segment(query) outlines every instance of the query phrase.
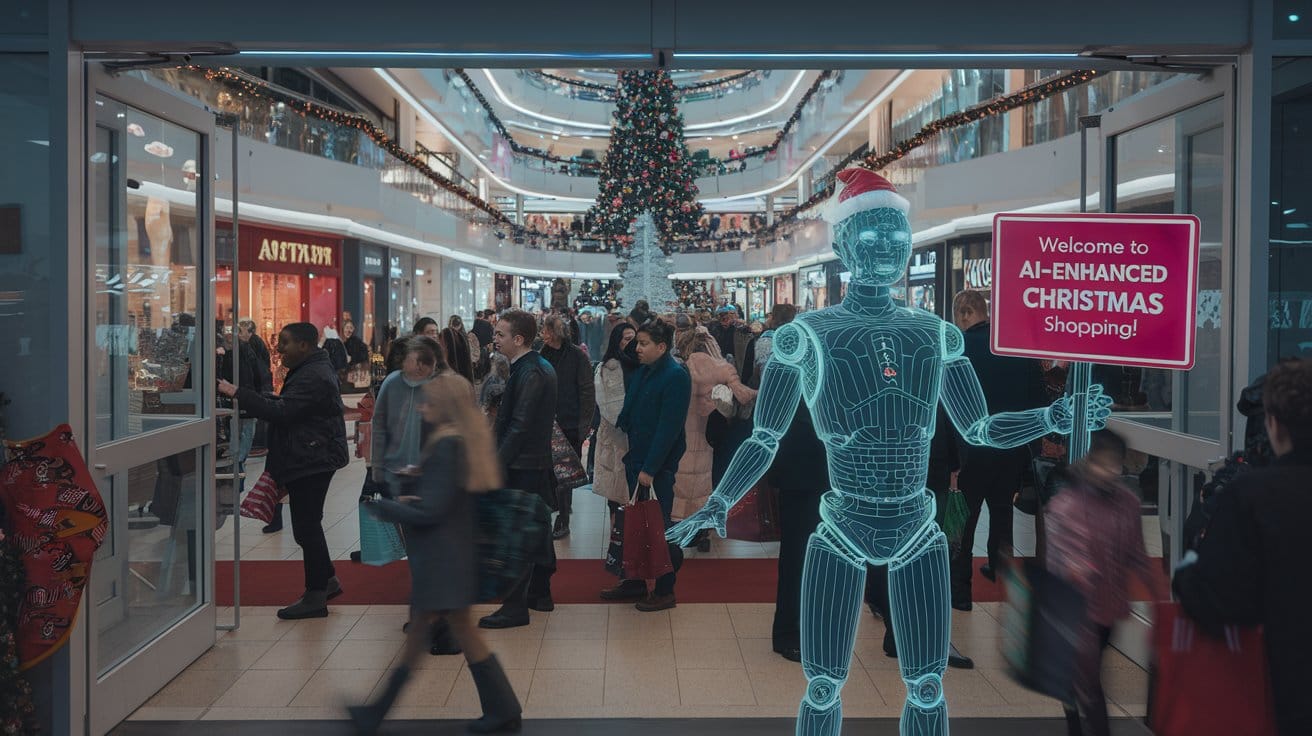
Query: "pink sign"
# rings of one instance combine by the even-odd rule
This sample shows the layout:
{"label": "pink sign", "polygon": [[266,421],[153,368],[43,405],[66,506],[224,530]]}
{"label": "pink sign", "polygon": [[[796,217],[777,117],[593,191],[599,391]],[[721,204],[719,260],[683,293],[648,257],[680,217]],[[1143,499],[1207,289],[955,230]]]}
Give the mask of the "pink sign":
{"label": "pink sign", "polygon": [[992,262],[991,347],[994,354],[1185,370],[1194,366],[1197,277],[1200,223],[1194,215],[1066,214],[1000,214],[994,217]]}

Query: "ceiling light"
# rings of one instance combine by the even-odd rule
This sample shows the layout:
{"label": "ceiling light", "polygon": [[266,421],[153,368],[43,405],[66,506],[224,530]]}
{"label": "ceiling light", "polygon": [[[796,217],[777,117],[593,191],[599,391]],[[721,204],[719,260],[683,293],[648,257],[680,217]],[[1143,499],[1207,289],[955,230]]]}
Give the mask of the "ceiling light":
{"label": "ceiling light", "polygon": [[1285,209],[1283,212],[1284,215],[1288,215],[1292,214],[1296,212],[1296,208],[1292,208],[1288,209]]}
{"label": "ceiling light", "polygon": [[707,141],[711,141],[714,139],[710,136],[708,136],[704,139]]}
{"label": "ceiling light", "polygon": [[546,59],[631,60],[650,61],[651,53],[581,52],[576,53],[560,52],[511,52],[507,51],[491,52],[461,51],[356,51],[338,50],[334,51],[266,50],[237,51],[238,55],[261,57],[315,57],[326,58],[341,57],[364,58],[426,58],[449,59],[475,58],[488,59]]}
{"label": "ceiling light", "polygon": [[676,52],[673,58],[692,60],[785,60],[931,60],[954,59],[1005,60],[1013,59],[1044,60],[1078,59],[1082,56],[1077,53],[1016,53],[994,52],[922,52],[912,53],[890,52],[780,52],[756,53],[728,52]]}
{"label": "ceiling light", "polygon": [[560,136],[556,134],[553,134],[552,137],[553,140],[556,141],[560,140]]}
{"label": "ceiling light", "polygon": [[736,134],[732,136],[733,141],[734,140],[738,140],[740,136]]}
{"label": "ceiling light", "polygon": [[1300,20],[1300,16],[1297,14],[1289,14],[1287,19],[1291,22],[1297,22]]}

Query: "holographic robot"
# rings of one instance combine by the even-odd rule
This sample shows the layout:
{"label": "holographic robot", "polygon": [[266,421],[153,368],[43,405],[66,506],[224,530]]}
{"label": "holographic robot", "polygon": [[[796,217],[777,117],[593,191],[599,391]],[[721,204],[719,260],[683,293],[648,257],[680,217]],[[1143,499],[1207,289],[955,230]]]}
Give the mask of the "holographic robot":
{"label": "holographic robot", "polygon": [[[963,336],[957,328],[929,312],[897,306],[888,290],[903,279],[913,247],[907,203],[887,180],[868,169],[850,168],[839,173],[839,188],[825,210],[835,252],[851,273],[849,289],[840,305],[804,314],[775,332],[772,354],[763,372],[751,437],[738,449],[725,476],[705,507],[668,531],[669,540],[685,545],[701,528],[714,528],[724,536],[727,511],[748,492],[767,469],[801,399],[809,406],[817,433],[827,447],[832,489],[823,496],[820,524],[809,540],[802,583],[801,646],[808,687],[798,710],[797,735],[839,735],[842,721],[841,690],[848,676],[861,610],[866,564],[889,565],[890,602],[901,675],[908,689],[899,731],[905,736],[948,734],[947,708],[942,682],[948,653],[950,628],[948,545],[935,519],[935,497],[924,487],[938,401],[968,443],[999,448],[1015,447],[1052,432],[1070,433],[1075,412],[1069,396],[1045,408],[989,416],[979,380],[963,352]],[[1087,396],[1089,429],[1101,428],[1109,415],[1111,402],[1096,385]]]}

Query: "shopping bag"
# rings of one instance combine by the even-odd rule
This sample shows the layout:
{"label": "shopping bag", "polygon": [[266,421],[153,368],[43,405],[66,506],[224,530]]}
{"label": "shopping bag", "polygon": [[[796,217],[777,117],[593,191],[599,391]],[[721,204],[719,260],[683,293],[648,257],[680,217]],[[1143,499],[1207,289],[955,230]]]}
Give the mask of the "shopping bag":
{"label": "shopping bag", "polygon": [[9,461],[0,467],[0,502],[4,505],[7,539],[0,544],[12,544],[20,554],[24,580],[16,623],[16,652],[8,653],[6,667],[16,664],[19,670],[27,670],[56,652],[70,638],[96,552],[109,532],[108,513],[69,425],[63,424],[43,436],[20,442],[5,441]]}
{"label": "shopping bag", "polygon": [[273,520],[277,505],[282,495],[279,488],[266,470],[260,477],[242,501],[240,507],[240,513],[242,517],[254,519],[268,524]]}
{"label": "shopping bag", "polygon": [[960,546],[966,524],[970,514],[969,507],[963,493],[957,489],[952,489],[943,495],[944,500],[941,527],[951,547],[955,549]]}
{"label": "shopping bag", "polygon": [[761,482],[750,490],[728,511],[726,519],[726,538],[737,540],[763,542],[780,540],[778,498],[776,490]]}
{"label": "shopping bag", "polygon": [[589,481],[586,471],[578,455],[570,444],[558,424],[553,424],[553,433],[551,442],[553,462],[552,470],[557,482],[557,491],[566,491],[586,485]]}
{"label": "shopping bag", "polygon": [[550,510],[540,496],[515,489],[502,489],[475,495],[477,513],[476,540],[479,562],[479,602],[493,601],[504,596],[514,584],[521,580],[531,564],[550,558],[551,534]]}
{"label": "shopping bag", "polygon": [[1184,612],[1177,602],[1157,602],[1155,606],[1153,634],[1153,662],[1151,667],[1148,719],[1151,730],[1158,736],[1216,736],[1235,734],[1250,736],[1274,736],[1277,732],[1271,698],[1269,670],[1260,628],[1226,626],[1223,638],[1213,637],[1203,632]]}
{"label": "shopping bag", "polygon": [[1075,665],[1079,645],[1089,634],[1086,602],[1082,593],[1068,582],[1049,572],[1034,558],[1026,558],[1022,566],[1015,562],[1005,565],[1002,572],[1007,599],[1002,609],[1002,652],[1012,677],[1024,687],[1064,702],[1073,702]]}
{"label": "shopping bag", "polygon": [[638,494],[635,490],[634,501],[626,507],[623,522],[623,543],[622,547],[623,573],[622,578],[632,580],[658,578],[674,570],[665,534],[664,518],[658,501],[654,499],[636,500]]}
{"label": "shopping bag", "polygon": [[375,566],[381,566],[406,558],[406,553],[402,535],[397,524],[377,519],[368,509],[368,504],[362,503],[358,514],[360,530],[361,558],[362,563]]}
{"label": "shopping bag", "polygon": [[607,572],[623,579],[623,543],[625,508],[622,504],[615,512],[611,528],[610,539],[605,559],[604,568]]}

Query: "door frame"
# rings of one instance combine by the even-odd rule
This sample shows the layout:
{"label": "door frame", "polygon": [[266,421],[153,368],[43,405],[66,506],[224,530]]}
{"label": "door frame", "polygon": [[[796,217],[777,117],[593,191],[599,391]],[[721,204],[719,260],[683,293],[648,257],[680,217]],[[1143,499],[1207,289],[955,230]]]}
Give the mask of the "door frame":
{"label": "door frame", "polygon": [[[197,605],[163,632],[101,675],[96,604],[87,604],[86,719],[89,734],[104,733],[113,728],[204,653],[216,642],[216,611],[214,589],[214,454],[215,390],[214,373],[215,335],[205,325],[214,315],[214,149],[215,121],[213,113],[197,104],[154,87],[142,80],[108,74],[100,64],[87,62],[85,72],[83,132],[85,152],[94,150],[97,121],[97,95],[109,98],[195,132],[199,136],[196,221],[201,244],[196,296],[198,311],[195,354],[201,357],[192,368],[192,385],[196,391],[199,416],[190,421],[97,446],[96,429],[96,396],[89,380],[82,395],[86,432],[85,450],[94,475],[108,477],[147,462],[191,449],[200,451],[196,473],[201,495],[197,508],[196,564],[200,586]],[[96,195],[94,179],[86,174],[84,156],[83,245],[87,268],[80,276],[87,294],[94,294],[95,266],[94,218],[85,215]],[[88,378],[93,375],[91,362],[95,347],[95,300],[87,298],[80,319],[86,328],[82,370]],[[115,508],[114,533],[127,540],[127,515],[124,509]]]}

